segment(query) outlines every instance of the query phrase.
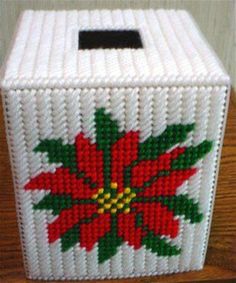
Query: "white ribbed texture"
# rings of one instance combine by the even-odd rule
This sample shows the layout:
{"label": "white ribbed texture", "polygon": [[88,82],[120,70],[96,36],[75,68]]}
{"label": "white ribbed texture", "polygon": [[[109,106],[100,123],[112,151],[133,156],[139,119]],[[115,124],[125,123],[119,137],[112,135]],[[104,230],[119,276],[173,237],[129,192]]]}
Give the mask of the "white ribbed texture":
{"label": "white ribbed texture", "polygon": [[[182,84],[186,85],[203,84],[223,84],[229,81],[228,77],[215,55],[209,48],[205,40],[198,30],[188,13],[184,11],[164,10],[116,10],[112,11],[106,10],[96,11],[26,11],[23,15],[16,35],[15,42],[7,62],[2,83],[3,88],[45,87],[106,86],[113,86],[122,85],[131,86],[140,85],[161,85]],[[144,48],[135,50],[125,49],[116,49],[78,50],[78,32],[85,29],[137,29],[140,33]]]}
{"label": "white ribbed texture", "polygon": [[[26,11],[22,16],[11,52],[6,64],[2,79],[4,111],[14,180],[18,216],[26,273],[29,278],[38,279],[82,279],[131,277],[187,271],[202,268],[206,251],[216,184],[217,174],[225,122],[229,89],[229,79],[216,56],[210,48],[189,15],[184,11],[146,10],[96,10],[94,11]],[[47,225],[56,219],[49,210],[33,210],[33,204],[38,203],[49,191],[27,191],[23,188],[29,180],[42,172],[53,172],[62,164],[49,164],[46,153],[37,153],[33,151],[41,140],[59,138],[65,143],[73,144],[77,135],[82,132],[92,143],[96,143],[95,112],[99,108],[105,108],[106,113],[110,113],[113,120],[117,120],[120,132],[139,131],[141,143],[151,136],[159,136],[168,125],[196,123],[194,130],[180,146],[195,146],[207,139],[214,141],[214,149],[196,164],[198,172],[177,189],[177,195],[187,193],[189,197],[199,202],[200,210],[204,215],[203,222],[191,224],[180,216],[179,235],[170,242],[181,248],[181,255],[169,257],[159,256],[142,246],[138,251],[124,242],[115,255],[103,263],[98,263],[98,244],[89,253],[78,244],[66,252],[62,252],[60,239],[49,245],[48,238]],[[144,49],[114,49],[78,50],[78,32],[85,29],[137,29],[140,33]]]}

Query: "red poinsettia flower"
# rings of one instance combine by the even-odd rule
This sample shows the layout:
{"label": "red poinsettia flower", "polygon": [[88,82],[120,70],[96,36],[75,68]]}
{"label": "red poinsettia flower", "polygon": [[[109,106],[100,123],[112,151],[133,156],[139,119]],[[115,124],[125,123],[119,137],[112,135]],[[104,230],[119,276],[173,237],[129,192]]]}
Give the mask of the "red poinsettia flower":
{"label": "red poinsettia flower", "polygon": [[[102,250],[107,243],[112,251],[106,255],[106,251],[101,252],[100,263],[114,254],[117,248],[123,241],[138,250],[144,243],[149,249],[157,251],[154,245],[160,244],[163,236],[174,238],[178,235],[179,227],[179,220],[174,215],[185,215],[188,219],[186,211],[178,213],[178,206],[181,198],[176,198],[176,189],[197,172],[195,168],[184,168],[194,162],[204,154],[198,154],[193,158],[190,151],[184,147],[176,147],[168,152],[154,155],[152,160],[142,156],[139,140],[139,132],[131,132],[124,134],[120,134],[107,114],[101,112],[99,117],[109,121],[114,140],[108,138],[107,134],[102,129],[100,121],[97,121],[98,134],[97,136],[98,142],[94,144],[81,133],[75,138],[74,147],[62,145],[58,147],[54,140],[57,156],[56,158],[50,148],[38,150],[47,152],[52,161],[62,161],[63,166],[58,168],[54,172],[42,173],[30,180],[25,186],[25,190],[50,190],[50,194],[37,205],[37,209],[53,209],[54,213],[59,215],[52,223],[48,224],[48,238],[50,243],[62,238],[65,250],[78,241],[81,247],[84,247],[89,252],[97,242]],[[199,214],[195,205],[188,202],[190,209],[199,220]],[[170,245],[168,255],[179,253],[179,249]],[[186,156],[193,161],[186,165]],[[146,144],[147,148],[144,151],[153,146]],[[114,131],[116,131],[116,136],[114,139]],[[195,155],[200,152],[195,150]],[[204,152],[209,151],[209,147]]]}

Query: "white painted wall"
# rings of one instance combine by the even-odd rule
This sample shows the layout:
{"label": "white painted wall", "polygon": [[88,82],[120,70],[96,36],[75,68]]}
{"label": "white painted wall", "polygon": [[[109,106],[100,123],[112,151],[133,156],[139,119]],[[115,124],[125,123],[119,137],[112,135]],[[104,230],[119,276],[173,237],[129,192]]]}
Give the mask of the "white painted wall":
{"label": "white painted wall", "polygon": [[132,1],[128,0],[58,0],[0,0],[0,64],[1,66],[6,53],[15,27],[16,21],[21,11],[28,9],[53,9],[57,10],[64,9],[84,9],[107,8],[111,9],[120,8],[159,8],[186,9],[191,13],[199,25],[201,29],[223,63],[230,75],[234,86],[236,88],[236,0],[162,0],[158,1],[150,0],[149,1],[141,0]]}

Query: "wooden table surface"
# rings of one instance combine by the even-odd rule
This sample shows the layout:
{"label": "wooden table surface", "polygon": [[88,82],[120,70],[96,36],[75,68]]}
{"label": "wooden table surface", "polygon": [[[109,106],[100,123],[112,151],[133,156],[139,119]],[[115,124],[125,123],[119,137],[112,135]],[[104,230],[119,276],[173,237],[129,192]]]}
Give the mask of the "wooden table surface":
{"label": "wooden table surface", "polygon": [[[206,281],[215,282],[218,280],[236,282],[236,103],[230,100],[229,112],[223,150],[217,191],[211,231],[205,266],[202,271],[171,275],[122,280],[111,280],[99,281],[103,283],[126,283],[183,282],[197,282]],[[39,281],[26,280],[25,277],[22,262],[22,258],[16,219],[13,189],[7,147],[4,130],[2,111],[0,107],[0,283],[6,283],[41,282]]]}

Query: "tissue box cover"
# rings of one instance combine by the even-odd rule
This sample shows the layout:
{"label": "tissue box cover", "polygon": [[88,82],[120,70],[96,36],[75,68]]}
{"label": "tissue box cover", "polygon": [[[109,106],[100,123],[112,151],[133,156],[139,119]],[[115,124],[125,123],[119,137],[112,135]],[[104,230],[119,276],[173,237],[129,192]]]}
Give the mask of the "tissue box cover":
{"label": "tissue box cover", "polygon": [[218,59],[201,34],[189,14],[185,11],[163,10],[85,10],[81,11],[25,11],[19,20],[12,47],[5,65],[1,82],[7,132],[15,189],[18,218],[26,273],[29,278],[46,280],[119,278],[179,272],[202,269],[207,246],[226,112],[229,87],[229,78]]}

